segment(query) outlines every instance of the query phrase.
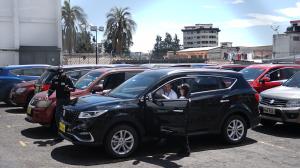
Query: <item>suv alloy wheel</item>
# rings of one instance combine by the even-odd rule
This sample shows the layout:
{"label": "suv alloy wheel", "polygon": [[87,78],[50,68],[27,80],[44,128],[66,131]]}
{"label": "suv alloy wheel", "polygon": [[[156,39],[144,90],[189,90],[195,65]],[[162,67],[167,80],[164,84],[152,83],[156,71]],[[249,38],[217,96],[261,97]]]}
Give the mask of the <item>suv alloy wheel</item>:
{"label": "suv alloy wheel", "polygon": [[241,142],[245,139],[247,132],[247,126],[245,121],[244,118],[238,115],[233,115],[226,120],[224,125],[222,129],[223,132],[222,133],[225,140],[230,144],[236,144]]}
{"label": "suv alloy wheel", "polygon": [[138,135],[135,129],[127,125],[120,125],[115,127],[107,134],[105,142],[105,148],[108,153],[112,156],[116,158],[122,158],[126,157],[130,155],[135,151],[137,147],[139,142],[138,137]]}

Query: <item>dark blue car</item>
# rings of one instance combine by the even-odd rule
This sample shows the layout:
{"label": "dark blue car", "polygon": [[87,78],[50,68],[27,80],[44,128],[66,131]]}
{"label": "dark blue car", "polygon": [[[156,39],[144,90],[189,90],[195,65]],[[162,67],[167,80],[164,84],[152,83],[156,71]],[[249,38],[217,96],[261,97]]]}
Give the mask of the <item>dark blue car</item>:
{"label": "dark blue car", "polygon": [[39,78],[47,68],[50,65],[40,65],[37,64],[33,65],[13,65],[2,67],[0,67],[0,102],[3,101],[8,104],[12,104],[9,100],[9,98],[10,92],[14,85],[25,81],[35,80]]}

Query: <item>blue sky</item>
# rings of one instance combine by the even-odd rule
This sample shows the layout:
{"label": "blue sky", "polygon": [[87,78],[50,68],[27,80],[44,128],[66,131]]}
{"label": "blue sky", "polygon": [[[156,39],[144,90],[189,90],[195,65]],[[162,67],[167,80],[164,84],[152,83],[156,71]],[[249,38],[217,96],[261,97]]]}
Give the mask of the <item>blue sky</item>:
{"label": "blue sky", "polygon": [[[108,0],[71,0],[71,5],[79,5],[84,9],[88,16],[88,20],[90,24],[104,26],[106,21],[106,15],[112,7],[129,7],[133,18],[137,24],[137,29],[133,37],[134,44],[131,48],[132,51],[137,51],[148,52],[153,49],[154,42],[157,34],[163,36],[167,31],[173,35],[176,33],[183,43],[181,30],[184,26],[193,25],[199,23],[211,23],[220,28],[219,42],[228,41],[233,42],[233,45],[245,46],[268,45],[272,44],[272,34],[274,33],[270,26],[273,25],[279,25],[279,32],[283,33],[291,20],[300,20],[300,0]],[[98,38],[103,40],[102,33]]]}

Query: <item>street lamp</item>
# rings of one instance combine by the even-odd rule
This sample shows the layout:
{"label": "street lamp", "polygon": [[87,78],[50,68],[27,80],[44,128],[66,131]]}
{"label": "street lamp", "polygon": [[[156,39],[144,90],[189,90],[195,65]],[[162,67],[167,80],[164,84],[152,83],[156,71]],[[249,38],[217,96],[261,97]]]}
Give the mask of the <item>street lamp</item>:
{"label": "street lamp", "polygon": [[90,30],[93,31],[95,31],[96,33],[96,64],[98,64],[98,50],[97,35],[98,30],[99,31],[104,31],[104,27],[102,26],[96,27],[98,26],[90,26]]}

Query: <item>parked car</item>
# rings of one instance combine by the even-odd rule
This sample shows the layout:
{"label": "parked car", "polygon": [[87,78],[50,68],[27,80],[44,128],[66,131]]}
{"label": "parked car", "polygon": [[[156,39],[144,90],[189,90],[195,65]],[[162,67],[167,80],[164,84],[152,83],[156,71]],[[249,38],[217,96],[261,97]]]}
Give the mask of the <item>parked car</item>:
{"label": "parked car", "polygon": [[217,69],[232,70],[238,72],[247,67],[248,65],[232,64],[226,64],[222,65],[208,66],[207,66],[204,68],[213,69]]}
{"label": "parked car", "polygon": [[259,93],[265,90],[275,87],[279,86],[288,79],[295,73],[300,70],[300,65],[276,64],[260,64],[256,65],[251,65],[244,69],[239,72],[242,73],[244,77],[257,92]]}
{"label": "parked car", "polygon": [[[125,81],[138,73],[139,73],[147,69],[144,68],[136,67],[124,68],[103,68],[91,71],[82,77],[76,82],[75,86],[76,90],[73,92],[71,94],[72,99],[76,97],[82,96],[94,93],[103,94],[109,92],[109,90],[113,89]],[[26,121],[33,123],[38,123],[44,125],[49,125],[56,126],[54,118],[56,105],[56,94],[54,93],[46,100],[48,93],[45,91],[35,95],[32,99],[27,109],[27,114]]]}
{"label": "parked car", "polygon": [[1,85],[0,94],[0,101],[4,101],[4,102],[9,105],[13,105],[9,98],[12,89],[16,84],[38,79],[44,72],[49,66],[50,65],[45,65],[36,64],[32,65],[13,65],[2,67],[0,67],[0,87]]}
{"label": "parked car", "polygon": [[[113,90],[106,96],[98,96],[96,95],[84,96],[74,100],[69,106],[65,106],[62,117],[59,124],[59,135],[75,144],[92,145],[104,145],[107,152],[114,157],[126,157],[132,154],[145,137],[158,137],[161,135],[167,136],[176,135],[186,129],[185,124],[185,113],[189,113],[187,130],[189,135],[197,135],[205,133],[213,133],[222,134],[225,141],[231,144],[236,144],[244,141],[248,128],[255,127],[258,123],[258,94],[247,82],[241,74],[230,71],[225,71],[205,69],[157,69],[143,72],[128,80],[118,87]],[[177,87],[184,83],[189,84],[191,92],[189,99],[165,99],[157,95],[158,91],[167,84],[171,84],[178,97],[179,93]]]}
{"label": "parked car", "polygon": [[[28,105],[34,94],[43,91],[47,91],[50,87],[51,82],[53,78],[57,73],[57,66],[52,66],[47,68],[47,69],[41,76],[37,81],[33,81],[25,82],[15,85],[15,86],[11,91],[10,97],[10,101],[15,105],[20,106],[27,108]],[[76,82],[80,77],[84,75],[88,72],[93,69],[99,68],[112,67],[112,65],[100,64],[91,64],[89,65],[70,65],[62,66],[67,75],[71,78],[73,82]]]}
{"label": "parked car", "polygon": [[177,64],[173,63],[174,64],[170,63],[159,63],[155,64],[143,64],[140,66],[153,69],[158,68],[168,68],[172,67],[185,68],[191,67],[192,68],[201,68],[209,66],[214,66],[214,64],[198,63],[181,63]]}
{"label": "parked car", "polygon": [[295,123],[300,124],[300,72],[298,72],[281,86],[264,91],[260,94],[261,96],[259,106],[261,121],[262,124],[266,126],[274,126],[277,122],[290,123]]}

